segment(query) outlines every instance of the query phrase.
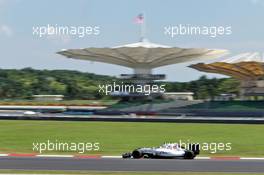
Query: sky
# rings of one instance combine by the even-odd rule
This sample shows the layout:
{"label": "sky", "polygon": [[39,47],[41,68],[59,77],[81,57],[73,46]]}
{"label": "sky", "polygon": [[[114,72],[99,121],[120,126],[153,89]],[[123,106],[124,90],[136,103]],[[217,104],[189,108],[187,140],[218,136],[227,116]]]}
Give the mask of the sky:
{"label": "sky", "polygon": [[[263,52],[264,42],[264,0],[220,0],[218,1],[206,0],[199,1],[195,0],[85,0],[44,0],[0,0],[0,68],[6,69],[31,67],[37,69],[60,69],[75,70],[105,75],[112,75],[117,76],[122,73],[132,73],[131,69],[115,65],[93,62],[69,59],[55,53],[62,49],[93,47],[111,47],[129,43],[138,42],[140,37],[139,26],[132,21],[140,13],[144,12],[146,25],[146,37],[152,42],[175,47],[216,48],[229,50],[230,54],[224,57],[227,57],[246,52]],[[81,38],[69,36],[41,37],[33,36],[33,27],[40,26],[45,26],[49,24],[61,26],[65,25],[70,26],[100,26],[100,35],[91,35]],[[178,35],[172,38],[164,34],[164,26],[176,26],[180,24],[186,25],[207,26],[232,26],[232,34],[213,38],[208,36],[194,35]],[[208,74],[186,67],[193,63],[188,63],[176,64],[154,69],[154,73],[168,75],[166,80],[173,81],[187,81],[194,80],[205,74],[210,77],[224,77],[216,74]]]}

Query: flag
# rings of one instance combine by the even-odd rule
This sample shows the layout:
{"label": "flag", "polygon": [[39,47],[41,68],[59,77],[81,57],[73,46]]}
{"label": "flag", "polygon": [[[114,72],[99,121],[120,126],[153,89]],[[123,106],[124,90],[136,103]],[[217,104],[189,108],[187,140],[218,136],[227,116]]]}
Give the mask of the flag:
{"label": "flag", "polygon": [[139,15],[135,17],[134,22],[137,24],[143,24],[144,22],[144,15],[143,14],[139,14]]}

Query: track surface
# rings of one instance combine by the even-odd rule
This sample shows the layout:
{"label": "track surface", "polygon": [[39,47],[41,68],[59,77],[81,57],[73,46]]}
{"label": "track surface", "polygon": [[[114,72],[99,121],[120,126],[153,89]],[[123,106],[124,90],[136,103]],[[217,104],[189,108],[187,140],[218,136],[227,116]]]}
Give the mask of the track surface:
{"label": "track surface", "polygon": [[78,170],[101,171],[175,171],[202,172],[264,172],[264,160],[166,160],[154,159],[150,160],[144,159],[135,160],[131,159],[85,159],[63,158],[40,158],[6,157],[0,157],[0,169],[4,169],[43,170]]}
{"label": "track surface", "polygon": [[54,114],[49,114],[27,115],[22,114],[24,113],[13,111],[15,112],[4,112],[0,110],[0,120],[40,120],[63,121],[93,121],[116,122],[154,122],[189,123],[214,123],[237,124],[264,124],[264,117],[215,117],[211,116],[211,117],[188,116],[164,116],[160,115],[150,116],[142,116],[120,115],[76,115]]}

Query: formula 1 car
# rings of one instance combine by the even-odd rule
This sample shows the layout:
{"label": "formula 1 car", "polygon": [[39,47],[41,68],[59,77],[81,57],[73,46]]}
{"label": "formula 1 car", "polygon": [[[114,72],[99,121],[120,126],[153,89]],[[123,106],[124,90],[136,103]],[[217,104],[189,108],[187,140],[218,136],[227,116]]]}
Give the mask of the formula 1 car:
{"label": "formula 1 car", "polygon": [[141,158],[160,159],[174,159],[178,158],[185,159],[194,159],[200,152],[200,145],[198,144],[189,144],[187,147],[189,148],[185,148],[176,143],[166,143],[158,147],[150,148],[140,148],[136,149],[131,153],[132,152],[122,154],[122,157],[125,158],[132,158],[137,159]]}

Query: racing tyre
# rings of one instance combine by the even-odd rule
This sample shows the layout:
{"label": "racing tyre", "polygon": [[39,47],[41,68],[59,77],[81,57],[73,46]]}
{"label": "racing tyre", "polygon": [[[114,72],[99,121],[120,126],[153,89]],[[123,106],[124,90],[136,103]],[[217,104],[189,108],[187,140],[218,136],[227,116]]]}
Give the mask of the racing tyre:
{"label": "racing tyre", "polygon": [[185,151],[184,158],[185,159],[194,159],[195,155],[194,155],[193,151]]}
{"label": "racing tyre", "polygon": [[138,150],[134,150],[132,153],[132,157],[135,159],[138,159],[143,157],[143,156],[142,152]]}

